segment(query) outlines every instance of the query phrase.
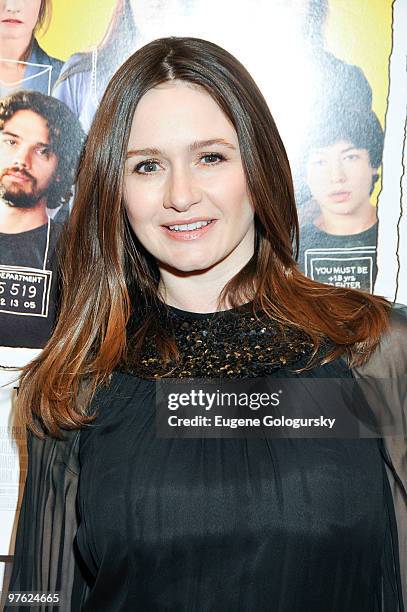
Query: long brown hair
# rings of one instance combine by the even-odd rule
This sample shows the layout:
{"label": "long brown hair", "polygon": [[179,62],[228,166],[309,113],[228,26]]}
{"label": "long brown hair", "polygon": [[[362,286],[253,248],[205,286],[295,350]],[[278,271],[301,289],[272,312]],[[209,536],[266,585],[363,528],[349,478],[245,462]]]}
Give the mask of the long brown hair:
{"label": "long brown hair", "polygon": [[[124,164],[133,115],[142,96],[153,87],[172,79],[182,80],[200,87],[209,93],[233,124],[237,132],[246,179],[255,211],[256,239],[255,255],[224,288],[220,300],[234,306],[251,299],[254,313],[261,310],[282,323],[297,326],[310,335],[317,349],[323,337],[331,338],[336,346],[325,359],[330,360],[347,351],[351,364],[363,360],[370,354],[386,326],[388,305],[385,300],[355,291],[323,285],[306,278],[297,268],[292,245],[298,245],[298,221],[289,164],[284,147],[266,102],[246,69],[230,54],[215,44],[195,38],[167,38],[154,41],[140,49],[124,63],[111,80],[94,120],[83,155],[78,178],[76,198],[68,225],[61,267],[62,295],[60,315],[53,335],[39,357],[24,369],[19,396],[20,405],[29,426],[36,431],[33,413],[40,417],[46,429],[57,436],[60,428],[78,428],[93,419],[86,411],[96,387],[108,382],[113,369],[126,355],[126,327],[133,307],[136,312],[152,312],[157,303],[158,271],[155,262],[138,244],[128,222],[123,203]],[[141,330],[131,342],[140,342],[154,325],[156,343],[165,358],[174,348],[159,328],[154,317],[146,315]]]}

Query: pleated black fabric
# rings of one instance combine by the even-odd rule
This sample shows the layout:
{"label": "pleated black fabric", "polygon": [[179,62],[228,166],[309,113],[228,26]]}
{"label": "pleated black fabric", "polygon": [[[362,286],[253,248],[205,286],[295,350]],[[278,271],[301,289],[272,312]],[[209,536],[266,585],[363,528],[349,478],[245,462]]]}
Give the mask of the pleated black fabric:
{"label": "pleated black fabric", "polygon": [[[172,611],[177,612],[403,612],[402,590],[406,585],[405,568],[406,462],[405,437],[397,441],[321,439],[157,439],[155,425],[155,383],[126,372],[116,371],[108,388],[100,389],[92,405],[99,411],[95,423],[79,432],[70,432],[65,442],[30,440],[30,465],[19,529],[11,589],[18,590],[61,588],[65,597],[64,612]],[[351,372],[341,359],[297,376],[328,377],[372,376],[380,358],[376,357],[371,368]],[[400,363],[389,365],[388,355],[381,365],[398,376],[397,393],[402,393],[407,371],[404,348],[398,346],[390,352]],[[407,340],[407,324],[397,318],[395,337]],[[292,376],[291,369],[283,367],[269,375],[279,377]],[[396,409],[403,409],[406,400],[401,394]]]}

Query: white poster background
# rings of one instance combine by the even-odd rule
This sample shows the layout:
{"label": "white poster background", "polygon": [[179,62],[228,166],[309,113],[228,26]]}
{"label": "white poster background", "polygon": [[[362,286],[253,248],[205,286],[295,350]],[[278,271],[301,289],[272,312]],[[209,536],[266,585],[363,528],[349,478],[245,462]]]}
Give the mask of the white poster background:
{"label": "white poster background", "polygon": [[393,7],[393,36],[389,70],[389,85],[388,104],[385,122],[385,133],[382,175],[382,189],[378,202],[378,235],[377,258],[378,273],[374,293],[407,305],[407,217],[406,210],[407,178],[406,174],[407,156],[406,140],[407,94],[407,36],[406,32],[407,16],[407,0],[395,0]]}

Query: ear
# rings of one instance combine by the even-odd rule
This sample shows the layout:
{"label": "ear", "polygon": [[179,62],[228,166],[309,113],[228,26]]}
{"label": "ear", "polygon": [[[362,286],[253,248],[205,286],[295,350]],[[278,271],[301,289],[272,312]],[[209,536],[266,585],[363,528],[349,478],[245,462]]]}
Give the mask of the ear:
{"label": "ear", "polygon": [[375,187],[376,182],[379,180],[379,169],[377,168],[373,168],[372,166],[372,178],[371,187],[369,193],[370,196],[373,192]]}
{"label": "ear", "polygon": [[55,180],[55,182],[61,182],[61,177],[58,173],[58,175],[56,175]]}

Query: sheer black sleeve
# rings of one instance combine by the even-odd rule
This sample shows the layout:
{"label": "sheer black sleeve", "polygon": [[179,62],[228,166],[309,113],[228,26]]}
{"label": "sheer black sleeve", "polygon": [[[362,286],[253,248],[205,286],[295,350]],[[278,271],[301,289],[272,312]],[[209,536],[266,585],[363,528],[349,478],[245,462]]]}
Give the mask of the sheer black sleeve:
{"label": "sheer black sleeve", "polygon": [[[78,524],[76,502],[79,468],[78,456],[80,431],[65,432],[65,440],[58,440],[48,437],[42,439],[28,433],[28,471],[17,533],[12,575],[10,580],[9,593],[17,591],[44,591],[61,593],[61,601],[60,605],[42,604],[38,607],[32,606],[36,610],[63,610],[67,612],[71,610],[79,610],[87,592],[87,584],[80,571],[80,561],[76,552],[74,540]],[[12,612],[20,608],[6,606],[4,610]],[[24,612],[28,607],[20,607]]]}
{"label": "sheer black sleeve", "polygon": [[383,430],[384,453],[389,481],[393,497],[397,525],[398,539],[398,552],[400,559],[401,585],[405,607],[407,611],[407,307],[398,305],[393,308],[390,318],[390,328],[383,336],[379,345],[367,363],[353,369],[355,375],[361,382],[361,387],[376,415],[377,419]]}

